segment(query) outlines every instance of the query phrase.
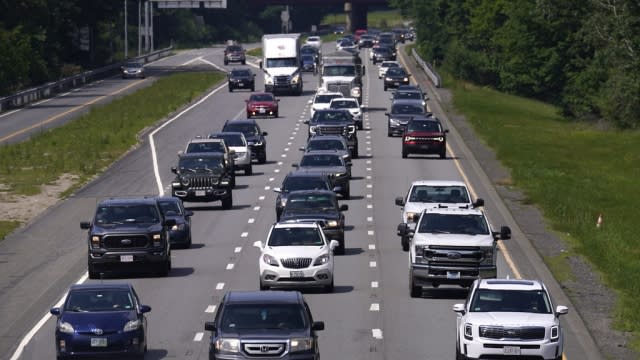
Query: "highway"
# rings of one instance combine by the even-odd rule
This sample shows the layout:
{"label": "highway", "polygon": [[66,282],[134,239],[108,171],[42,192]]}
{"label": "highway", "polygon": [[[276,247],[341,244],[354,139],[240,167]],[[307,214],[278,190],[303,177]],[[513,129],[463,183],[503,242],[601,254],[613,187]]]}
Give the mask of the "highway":
{"label": "highway", "polygon": [[[503,243],[498,261],[499,277],[538,277],[546,282],[558,304],[570,305],[512,218],[478,163],[450,123],[437,102],[431,102],[431,108],[450,130],[448,158],[443,160],[436,157],[417,157],[401,159],[399,138],[387,138],[385,113],[390,101],[372,65],[368,62],[364,89],[365,129],[358,132],[361,158],[354,160],[351,201],[347,212],[346,255],[336,257],[335,292],[330,294],[312,291],[304,292],[316,320],[325,321],[326,328],[320,335],[320,349],[323,359],[454,359],[455,314],[451,309],[453,304],[463,302],[468,292],[455,286],[425,291],[423,299],[410,298],[408,286],[408,254],[402,251],[395,229],[400,220],[400,208],[394,204],[394,198],[405,194],[411,181],[419,179],[448,179],[468,181],[476,195],[485,199],[485,208],[495,229],[507,224],[513,231],[514,238]],[[170,170],[188,139],[220,129],[225,120],[244,116],[244,101],[249,94],[240,90],[230,94],[224,83],[192,107],[146,133],[140,147],[130,152],[94,181],[0,243],[0,316],[3,325],[0,331],[0,351],[8,360],[17,348],[22,351],[18,359],[51,359],[55,357],[53,335],[55,320],[47,317],[33,331],[23,349],[18,345],[27,333],[65,293],[71,283],[86,280],[86,234],[79,226],[80,221],[90,221],[97,199],[113,196],[152,195],[167,191],[173,176]],[[315,92],[317,78],[305,73],[305,91],[302,97],[280,96],[280,118],[259,119],[260,126],[267,132],[267,165],[254,165],[253,176],[238,175],[233,210],[222,211],[219,204],[185,204],[196,213],[192,221],[193,245],[191,249],[172,251],[173,269],[168,277],[135,276],[102,280],[106,282],[130,281],[144,302],[153,308],[149,316],[149,352],[145,359],[207,359],[209,334],[204,331],[204,322],[212,319],[216,305],[227,290],[258,290],[258,249],[251,246],[255,240],[263,240],[275,217],[273,187],[278,187],[285,175],[300,158],[299,148],[305,144],[307,127],[301,122],[309,117],[308,101]],[[567,359],[600,359],[599,355],[573,308],[565,319],[565,353]],[[212,48],[186,52],[163,60],[161,66],[168,69],[182,65],[223,67],[222,49]],[[111,79],[89,88],[97,93],[85,97],[86,102],[137,82],[142,83],[149,80],[118,81]],[[65,113],[70,107],[51,106],[64,98],[48,101],[48,108],[40,107],[34,123]],[[0,129],[1,134],[21,131],[15,127]],[[256,89],[264,88],[259,71],[254,69],[258,73]],[[325,51],[330,51],[333,44],[325,44]],[[20,112],[6,116],[13,119]]]}

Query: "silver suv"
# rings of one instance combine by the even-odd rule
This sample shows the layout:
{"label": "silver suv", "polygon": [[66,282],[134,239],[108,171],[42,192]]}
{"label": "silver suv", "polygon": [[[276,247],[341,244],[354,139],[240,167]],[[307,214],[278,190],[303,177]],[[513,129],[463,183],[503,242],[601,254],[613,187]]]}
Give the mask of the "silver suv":
{"label": "silver suv", "polygon": [[216,139],[223,140],[232,152],[235,164],[235,170],[243,170],[245,175],[252,175],[252,151],[243,133],[241,132],[221,132],[219,133],[213,133],[209,135],[209,139]]}

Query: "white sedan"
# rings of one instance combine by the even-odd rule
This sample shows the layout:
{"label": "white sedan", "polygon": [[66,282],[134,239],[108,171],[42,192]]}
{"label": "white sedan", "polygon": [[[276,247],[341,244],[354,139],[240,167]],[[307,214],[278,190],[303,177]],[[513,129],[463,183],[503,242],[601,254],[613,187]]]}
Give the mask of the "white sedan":
{"label": "white sedan", "polygon": [[329,108],[332,109],[341,109],[348,110],[354,119],[356,123],[359,130],[363,130],[362,110],[357,99],[353,98],[345,98],[341,97],[339,98],[335,98],[330,101]]}
{"label": "white sedan", "polygon": [[400,64],[396,61],[384,61],[379,65],[378,74],[378,78],[380,79],[384,77],[386,73],[387,70],[392,67],[400,67]]}
{"label": "white sedan", "polygon": [[322,45],[322,41],[320,37],[318,36],[309,36],[305,42],[306,45],[309,45],[314,47],[317,49],[321,49]]}
{"label": "white sedan", "polygon": [[293,288],[314,287],[321,287],[328,292],[332,292],[334,288],[334,270],[333,251],[340,243],[336,240],[328,241],[319,225],[314,223],[278,223],[272,226],[266,242],[256,241],[253,245],[261,250],[259,264],[260,290],[267,290],[272,287],[289,287]]}

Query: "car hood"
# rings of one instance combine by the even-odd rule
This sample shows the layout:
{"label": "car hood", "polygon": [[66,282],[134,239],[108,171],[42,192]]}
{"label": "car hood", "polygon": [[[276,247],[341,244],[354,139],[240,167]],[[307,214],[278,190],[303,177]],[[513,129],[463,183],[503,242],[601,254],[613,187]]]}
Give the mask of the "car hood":
{"label": "car hood", "polygon": [[404,123],[406,123],[410,120],[415,117],[424,117],[424,114],[395,114],[391,113],[389,117],[394,120]]}
{"label": "car hood", "polygon": [[165,214],[165,219],[171,219],[176,221],[176,224],[184,224],[187,222],[185,217],[181,215],[177,215],[173,216],[172,215],[166,216]]}
{"label": "car hood", "polygon": [[236,153],[240,152],[244,153],[249,151],[248,147],[240,146],[232,146],[228,148],[236,152]]}
{"label": "car hood", "polygon": [[451,246],[481,246],[486,247],[493,246],[494,240],[493,236],[489,234],[481,235],[451,234],[443,234],[421,233],[416,232],[413,238],[414,245],[428,245]]}
{"label": "car hood", "polygon": [[276,68],[265,68],[265,72],[269,75],[273,77],[274,76],[278,76],[291,75],[297,72],[298,68],[296,67],[278,67]]}
{"label": "car hood", "polygon": [[411,212],[420,214],[423,210],[428,209],[436,208],[441,206],[452,208],[458,208],[466,206],[470,206],[470,204],[464,203],[444,203],[422,202],[410,202],[405,204],[404,208],[404,212]]}
{"label": "car hood", "polygon": [[330,104],[328,103],[314,103],[312,106],[313,109],[316,110],[321,110],[328,109]]}
{"label": "car hood", "polygon": [[301,166],[300,169],[303,170],[318,172],[333,173],[346,173],[347,171],[345,167],[341,166]]}
{"label": "car hood", "polygon": [[258,135],[249,135],[245,134],[245,137],[248,143],[251,144],[257,142],[263,141],[263,139]]}
{"label": "car hood", "polygon": [[385,77],[388,78],[396,80],[401,80],[409,77],[406,75],[394,75],[386,73],[385,72]]}
{"label": "car hood", "polygon": [[351,83],[355,77],[356,76],[334,76],[324,75],[322,76],[323,82],[323,87],[326,87],[327,84],[336,83]]}
{"label": "car hood", "polygon": [[279,246],[275,247],[267,246],[263,251],[273,256],[278,259],[289,258],[299,258],[303,257],[315,259],[317,257],[327,253],[329,251],[329,247],[325,245],[326,246]]}
{"label": "car hood", "polygon": [[550,326],[557,323],[556,318],[554,314],[525,313],[517,312],[469,312],[466,320],[474,324],[485,325],[510,327],[533,326]]}
{"label": "car hood", "polygon": [[93,234],[99,234],[108,232],[110,234],[118,234],[141,233],[157,232],[161,231],[162,227],[159,223],[126,223],[124,224],[112,224],[114,225],[106,224],[94,224]]}
{"label": "car hood", "polygon": [[60,319],[71,324],[76,332],[90,332],[94,329],[101,329],[105,333],[122,331],[125,324],[129,321],[138,319],[134,311],[120,311],[118,312],[64,312]]}
{"label": "car hood", "polygon": [[285,340],[294,337],[308,337],[308,330],[304,329],[275,329],[269,328],[267,329],[239,329],[235,331],[231,331],[227,330],[221,333],[221,337],[239,338],[241,340]]}
{"label": "car hood", "polygon": [[261,106],[268,107],[275,106],[276,104],[275,102],[269,101],[250,101],[249,104],[251,106]]}

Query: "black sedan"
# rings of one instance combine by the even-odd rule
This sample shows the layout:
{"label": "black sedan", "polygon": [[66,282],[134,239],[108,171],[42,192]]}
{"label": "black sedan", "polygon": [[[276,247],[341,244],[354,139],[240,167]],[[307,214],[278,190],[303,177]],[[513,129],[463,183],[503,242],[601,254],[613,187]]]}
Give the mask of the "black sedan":
{"label": "black sedan", "polygon": [[55,343],[57,359],[80,356],[85,357],[97,357],[108,356],[112,358],[134,357],[142,358],[147,350],[147,322],[145,314],[152,310],[149,306],[141,304],[131,284],[103,284],[87,284],[73,285],[70,289],[62,307],[50,309],[50,313],[57,317],[55,332]]}
{"label": "black sedan", "polygon": [[229,92],[233,92],[234,89],[250,89],[251,91],[255,91],[255,74],[251,70],[247,69],[233,69],[228,75],[228,86]]}
{"label": "black sedan", "polygon": [[391,61],[395,60],[395,57],[393,52],[391,48],[385,47],[377,47],[372,49],[372,58],[373,64],[374,64],[385,61]]}
{"label": "black sedan", "polygon": [[161,211],[165,219],[174,219],[176,223],[169,230],[170,244],[175,247],[190,248],[192,243],[191,230],[191,218],[193,215],[193,211],[185,209],[182,201],[180,198],[172,197],[158,197],[157,201]]}
{"label": "black sedan", "polygon": [[411,74],[407,73],[403,68],[398,67],[394,68],[389,68],[386,72],[384,78],[384,88],[385,92],[388,88],[396,88],[401,85],[408,85],[410,80]]}

